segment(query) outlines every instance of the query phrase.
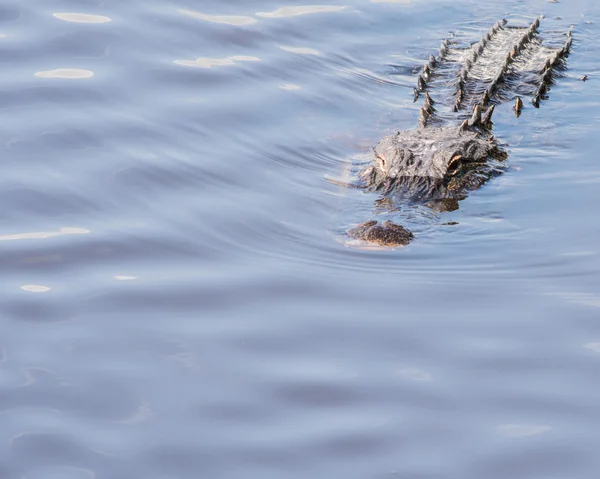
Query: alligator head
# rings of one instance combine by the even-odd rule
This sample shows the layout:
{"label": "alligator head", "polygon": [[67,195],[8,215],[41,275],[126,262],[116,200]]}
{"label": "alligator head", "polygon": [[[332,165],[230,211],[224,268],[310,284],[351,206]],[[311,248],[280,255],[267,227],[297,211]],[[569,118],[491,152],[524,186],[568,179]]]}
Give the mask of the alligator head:
{"label": "alligator head", "polygon": [[[424,204],[438,211],[450,211],[458,208],[458,200],[465,198],[468,192],[478,188],[492,177],[501,174],[506,153],[482,123],[470,126],[466,120],[460,127],[423,128],[402,132],[383,138],[373,149],[374,160],[371,165],[363,169],[359,175],[365,189],[396,197],[406,202]],[[414,236],[403,227],[390,221],[380,224],[376,221],[369,221],[347,231],[350,237],[383,246],[400,246],[408,244]]]}
{"label": "alligator head", "polygon": [[470,126],[467,121],[459,127],[422,128],[410,131],[405,131],[383,138],[373,149],[374,162],[359,174],[365,189],[396,196],[413,203],[419,203],[450,198],[463,198],[466,193],[480,186],[490,178],[501,171],[501,164],[494,160],[504,159],[507,155],[499,146],[495,139],[482,124]]}

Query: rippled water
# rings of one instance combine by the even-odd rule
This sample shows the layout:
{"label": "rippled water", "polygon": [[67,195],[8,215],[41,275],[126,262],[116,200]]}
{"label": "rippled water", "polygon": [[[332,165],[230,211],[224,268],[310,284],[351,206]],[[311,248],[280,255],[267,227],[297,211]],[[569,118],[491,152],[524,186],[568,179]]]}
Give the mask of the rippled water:
{"label": "rippled water", "polygon": [[[600,10],[595,0],[477,2],[473,1],[358,0],[315,6],[274,1],[78,1],[4,0],[0,5],[0,143],[2,167],[0,178],[0,479],[347,478],[592,478],[597,474],[600,413],[600,223],[595,219],[600,190],[597,42]],[[544,27],[564,31],[573,24],[574,45],[568,70],[539,110],[528,107],[517,121],[507,104],[496,112],[496,134],[509,148],[509,171],[464,200],[457,212],[416,211],[410,225],[417,237],[409,247],[387,251],[350,248],[339,239],[344,228],[377,215],[376,196],[336,185],[386,132],[416,126],[419,105],[411,102],[416,72],[441,39],[454,32],[476,36],[501,17],[527,19],[545,13]]]}

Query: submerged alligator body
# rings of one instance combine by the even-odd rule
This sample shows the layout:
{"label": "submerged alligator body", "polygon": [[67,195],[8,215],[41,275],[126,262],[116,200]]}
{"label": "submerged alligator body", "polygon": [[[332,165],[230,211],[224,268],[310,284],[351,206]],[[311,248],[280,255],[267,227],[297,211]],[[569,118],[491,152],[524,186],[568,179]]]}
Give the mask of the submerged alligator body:
{"label": "submerged alligator body", "polygon": [[[539,34],[540,19],[536,19],[528,27],[508,26],[506,20],[498,21],[479,42],[466,47],[460,47],[446,40],[442,42],[438,57],[431,56],[420,74],[415,92],[415,100],[424,95],[423,105],[420,111],[419,126],[416,130],[398,132],[381,140],[373,150],[374,161],[359,173],[359,187],[392,198],[401,198],[404,202],[427,205],[439,211],[457,210],[459,200],[494,176],[502,173],[507,154],[492,134],[491,116],[496,105],[514,100],[517,117],[522,107],[521,97],[529,97],[534,107],[538,107],[555,79],[565,67],[565,60],[569,53],[572,40],[570,29],[566,34],[559,33]],[[381,224],[372,220],[349,230],[347,234],[352,238],[385,246],[407,245],[414,237],[407,229],[390,221]],[[435,91],[440,92],[435,101],[430,95]]]}

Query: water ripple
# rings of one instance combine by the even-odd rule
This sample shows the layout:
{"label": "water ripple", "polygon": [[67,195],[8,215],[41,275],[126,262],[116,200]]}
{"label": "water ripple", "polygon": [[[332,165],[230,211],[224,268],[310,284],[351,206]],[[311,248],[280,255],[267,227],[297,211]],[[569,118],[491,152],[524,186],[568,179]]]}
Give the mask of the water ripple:
{"label": "water ripple", "polygon": [[251,17],[244,16],[224,15],[212,15],[206,14],[196,11],[181,9],[180,8],[179,12],[188,16],[210,22],[226,24],[236,26],[242,26],[254,24],[258,21]]}
{"label": "water ripple", "polygon": [[42,78],[65,79],[86,79],[91,77],[94,75],[94,71],[82,69],[64,68],[60,68],[58,69],[35,72],[34,76]]}
{"label": "water ripple", "polygon": [[194,60],[174,60],[174,63],[184,66],[189,66],[201,68],[210,68],[220,66],[229,66],[234,65],[238,62],[247,62],[260,61],[260,58],[251,56],[245,56],[240,55],[223,58],[198,58]]}
{"label": "water ripple", "polygon": [[107,23],[112,21],[112,19],[106,16],[93,14],[75,13],[53,13],[54,17],[68,22],[81,23]]}
{"label": "water ripple", "polygon": [[267,18],[279,18],[290,17],[309,14],[335,12],[339,12],[347,8],[346,6],[328,6],[324,5],[318,6],[306,5],[308,6],[294,6],[282,7],[270,12],[260,12],[256,13],[257,16]]}
{"label": "water ripple", "polygon": [[[424,16],[421,1],[359,1],[350,6],[287,6],[282,2],[121,2],[109,1],[65,2],[51,8],[39,1],[6,0],[1,4],[0,154],[0,325],[0,479],[217,477],[221,478],[388,477],[593,477],[600,465],[593,443],[598,444],[600,255],[596,254],[600,228],[592,209],[598,202],[597,117],[581,115],[597,103],[593,78],[598,15],[580,1],[548,4],[544,24],[564,32],[574,22],[574,46],[564,78],[558,79],[541,109],[526,108],[517,121],[509,105],[499,105],[493,133],[509,146],[509,169],[448,212],[390,202],[376,194],[344,187],[383,134],[417,125],[419,105],[411,102],[418,67],[451,31],[461,42],[480,34],[509,10],[536,17],[541,6],[530,0],[498,3],[441,0],[429,2]],[[397,220],[414,230],[416,240],[406,248],[378,250],[348,248],[343,234],[348,225],[374,218]]]}

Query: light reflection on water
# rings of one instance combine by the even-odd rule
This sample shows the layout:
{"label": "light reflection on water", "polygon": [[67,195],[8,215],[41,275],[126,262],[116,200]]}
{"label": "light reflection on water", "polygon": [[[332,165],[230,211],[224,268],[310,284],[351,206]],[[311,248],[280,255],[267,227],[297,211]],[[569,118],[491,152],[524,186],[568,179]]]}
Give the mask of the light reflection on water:
{"label": "light reflection on water", "polygon": [[[598,442],[599,262],[593,206],[598,202],[595,138],[598,118],[589,112],[598,102],[593,76],[599,10],[593,1],[545,3],[511,1],[496,5],[473,2],[382,0],[356,0],[339,5],[294,5],[269,2],[91,2],[56,6],[10,1],[0,6],[0,32],[4,73],[1,80],[0,275],[0,478],[142,478],[467,477],[591,477],[600,465],[594,446]],[[567,70],[539,110],[527,107],[518,121],[507,106],[498,108],[494,132],[509,150],[509,170],[463,201],[456,212],[437,212],[424,207],[391,209],[375,195],[344,187],[380,136],[416,125],[418,106],[411,101],[416,72],[447,34],[478,34],[509,11],[522,19],[537,16],[542,8],[548,27],[564,31],[574,23],[574,49]],[[341,239],[346,226],[375,216],[400,217],[416,232],[414,244],[394,250],[349,248]]]}
{"label": "light reflection on water", "polygon": [[112,19],[106,16],[100,15],[89,14],[79,13],[55,13],[52,15],[58,19],[63,20],[68,22],[81,23],[107,23],[112,21]]}
{"label": "light reflection on water", "polygon": [[180,8],[179,12],[194,18],[196,18],[210,22],[227,24],[236,26],[249,25],[255,23],[257,20],[251,17],[243,16],[210,15],[199,12],[181,9]]}
{"label": "light reflection on water", "polygon": [[276,18],[291,17],[301,15],[332,12],[339,12],[347,8],[344,6],[331,6],[322,5],[318,6],[294,6],[282,7],[270,12],[260,12],[256,13],[257,16],[267,18]]}
{"label": "light reflection on water", "polygon": [[174,63],[184,66],[189,66],[201,68],[210,68],[218,66],[227,66],[234,65],[238,62],[260,61],[260,58],[249,56],[231,56],[233,57],[220,58],[222,59],[214,58],[198,58],[195,60],[175,60]]}
{"label": "light reflection on water", "polygon": [[36,72],[35,77],[46,78],[69,79],[83,79],[92,77],[94,74],[92,71],[83,69],[77,69],[62,68],[58,69]]}

